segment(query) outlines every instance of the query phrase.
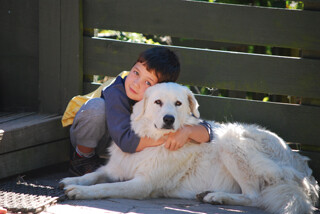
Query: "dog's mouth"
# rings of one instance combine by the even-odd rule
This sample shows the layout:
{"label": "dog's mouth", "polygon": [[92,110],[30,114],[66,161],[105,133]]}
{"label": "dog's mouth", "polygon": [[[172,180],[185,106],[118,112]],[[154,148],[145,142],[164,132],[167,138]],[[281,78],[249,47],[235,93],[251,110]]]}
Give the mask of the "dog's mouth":
{"label": "dog's mouth", "polygon": [[158,128],[156,124],[154,124],[154,127],[157,129],[173,130],[174,130],[174,129],[173,125],[169,125],[163,124],[161,128]]}
{"label": "dog's mouth", "polygon": [[162,129],[168,129],[166,130],[172,129],[173,130],[174,129],[173,125],[166,125],[165,123],[162,127]]}

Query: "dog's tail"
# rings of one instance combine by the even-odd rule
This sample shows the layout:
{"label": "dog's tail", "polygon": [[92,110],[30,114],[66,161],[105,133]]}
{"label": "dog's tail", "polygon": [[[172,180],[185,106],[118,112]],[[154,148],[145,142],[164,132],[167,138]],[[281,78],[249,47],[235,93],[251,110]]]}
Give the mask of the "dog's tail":
{"label": "dog's tail", "polygon": [[314,207],[317,203],[319,198],[318,192],[319,190],[317,184],[313,185],[313,182],[308,179],[304,179],[301,185],[296,182],[292,182],[288,183],[288,182],[282,184],[278,184],[266,187],[261,193],[261,201],[259,202],[259,206],[272,213],[291,214],[312,214],[316,208]]}

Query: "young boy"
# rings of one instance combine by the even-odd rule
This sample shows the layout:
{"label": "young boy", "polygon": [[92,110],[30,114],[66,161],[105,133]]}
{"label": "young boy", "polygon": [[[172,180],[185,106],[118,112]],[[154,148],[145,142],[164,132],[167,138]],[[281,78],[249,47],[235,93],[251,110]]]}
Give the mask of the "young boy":
{"label": "young boy", "polygon": [[180,64],[176,55],[168,49],[163,47],[156,47],[147,50],[140,54],[138,59],[128,74],[125,78],[117,77],[114,83],[102,90],[101,98],[92,99],[82,106],[76,116],[70,130],[71,141],[75,149],[72,155],[70,170],[74,175],[82,175],[93,171],[101,165],[101,161],[96,153],[103,152],[110,143],[112,139],[119,147],[124,152],[132,153],[141,151],[145,148],[160,145],[164,143],[166,148],[171,150],[175,150],[181,147],[190,139],[200,143],[207,142],[212,139],[212,131],[209,123],[203,122],[196,126],[187,126],[174,133],[169,134],[166,139],[162,138],[158,140],[137,136],[131,128],[130,123],[130,116],[132,112],[132,107],[135,102],[142,100],[145,90],[149,87],[157,83],[164,82],[175,82],[179,76],[180,70]]}

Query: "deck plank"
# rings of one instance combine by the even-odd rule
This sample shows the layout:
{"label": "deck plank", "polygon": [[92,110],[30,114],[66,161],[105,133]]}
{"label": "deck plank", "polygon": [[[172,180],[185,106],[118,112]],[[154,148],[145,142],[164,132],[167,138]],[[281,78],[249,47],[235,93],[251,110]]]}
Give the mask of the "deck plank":
{"label": "deck plank", "polygon": [[[20,118],[26,117],[27,116],[37,114],[34,112],[29,112],[17,113],[5,112],[1,112],[0,117],[0,124],[7,123],[7,122],[16,120]],[[1,124],[0,127],[1,129]]]}
{"label": "deck plank", "polygon": [[0,130],[2,130],[2,138],[0,141],[0,154],[6,153],[23,149],[55,141],[69,138],[69,133],[68,128],[63,128],[61,124],[61,116],[54,115],[50,114],[25,114],[24,117],[20,117],[18,114],[10,116],[16,120],[8,120],[7,122],[0,124]]}
{"label": "deck plank", "polygon": [[70,144],[69,139],[69,132],[68,128],[63,128],[61,124],[61,115],[53,114],[41,114],[33,112],[14,113],[8,112],[0,112],[0,178],[3,178],[50,165],[60,163],[68,160]]}
{"label": "deck plank", "polygon": [[32,170],[51,165],[64,162],[69,160],[69,140],[66,139],[58,141],[22,150],[0,155],[0,179],[26,172]]}

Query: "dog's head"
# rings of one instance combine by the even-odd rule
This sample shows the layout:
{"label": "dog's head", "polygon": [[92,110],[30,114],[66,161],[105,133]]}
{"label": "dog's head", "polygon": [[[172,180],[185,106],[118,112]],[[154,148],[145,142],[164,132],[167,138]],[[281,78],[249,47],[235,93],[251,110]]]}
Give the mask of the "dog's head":
{"label": "dog's head", "polygon": [[190,124],[188,125],[196,124],[198,120],[197,119],[200,115],[198,109],[198,104],[192,92],[187,87],[174,83],[159,83],[147,89],[144,96],[143,100],[135,104],[133,108],[133,113],[131,117],[132,125],[135,132],[141,136],[149,136],[146,132],[157,133],[161,134],[175,131],[184,125]]}

